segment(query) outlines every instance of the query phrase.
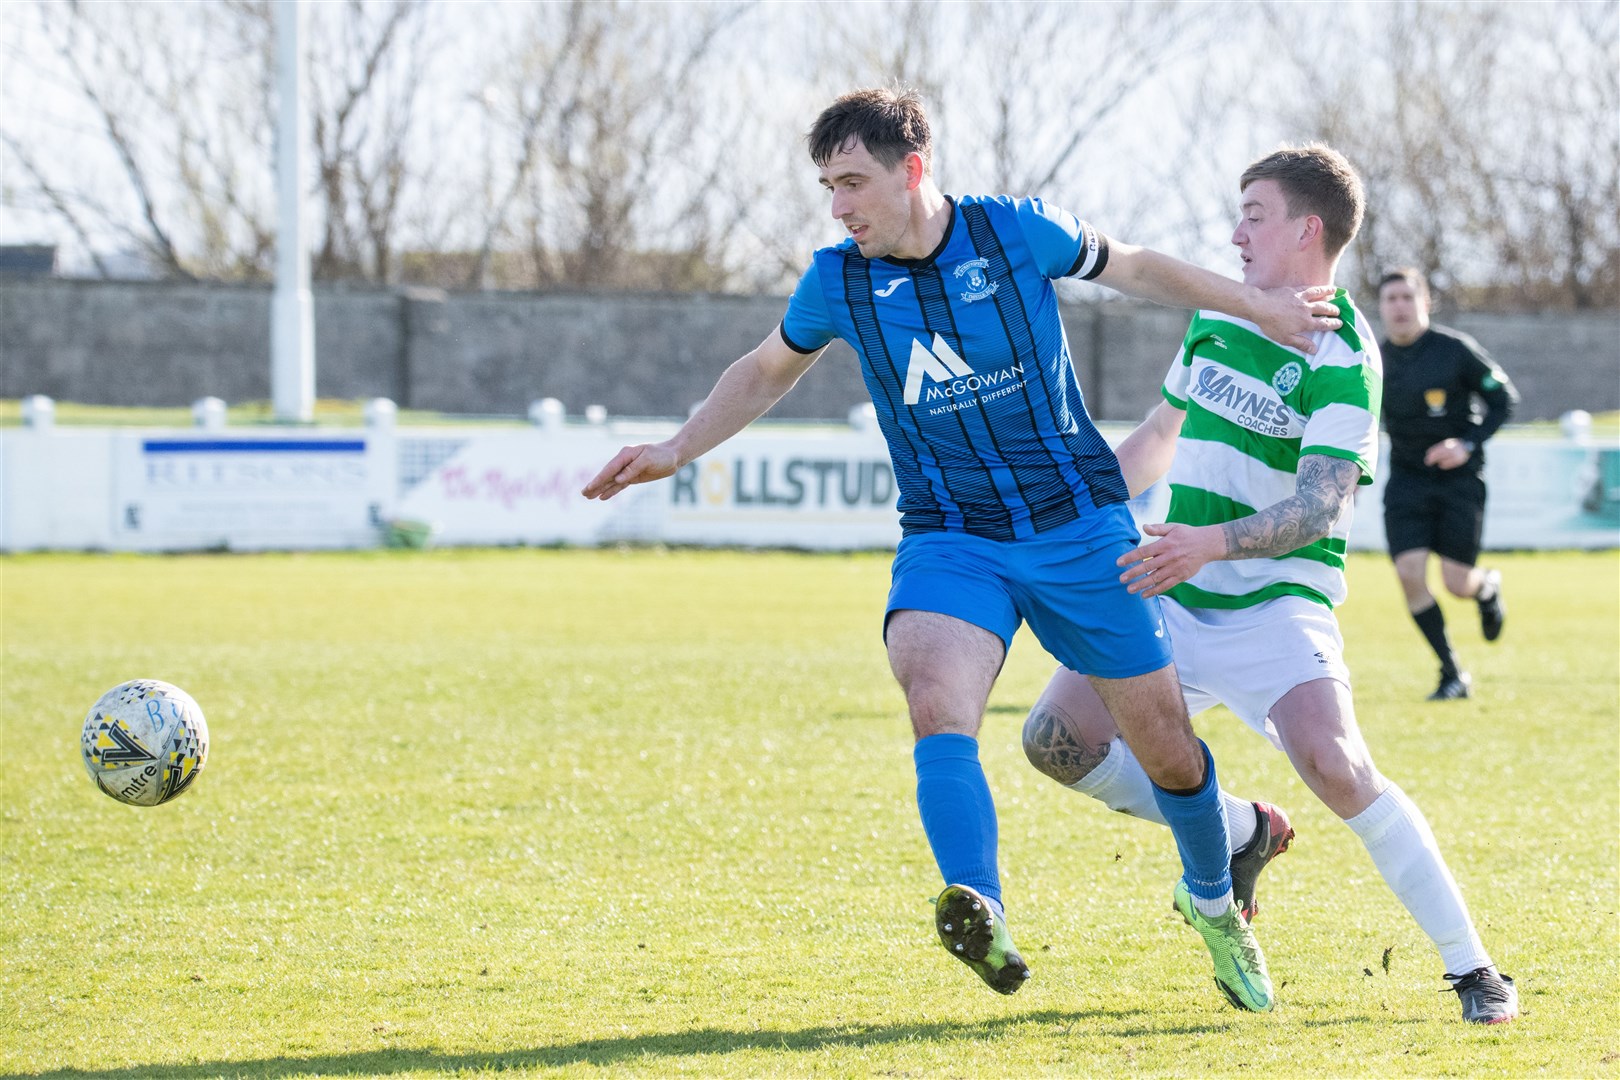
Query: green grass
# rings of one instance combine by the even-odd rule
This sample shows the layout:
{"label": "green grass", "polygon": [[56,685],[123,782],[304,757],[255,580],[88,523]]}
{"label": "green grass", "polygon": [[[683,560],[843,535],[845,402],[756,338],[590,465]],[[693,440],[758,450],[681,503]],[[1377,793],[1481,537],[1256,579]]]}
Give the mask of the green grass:
{"label": "green grass", "polygon": [[[1391,897],[1353,835],[1308,795],[1282,756],[1223,712],[1200,719],[1230,789],[1288,805],[1301,837],[1264,879],[1259,924],[1282,1004],[1269,1016],[1234,1013],[1211,985],[1203,946],[1169,909],[1177,858],[1166,830],[1108,813],[1032,772],[1018,747],[1020,721],[1051,667],[1032,639],[1020,639],[994,695],[982,742],[1000,813],[1003,867],[1014,930],[1036,976],[1016,997],[998,998],[936,946],[927,900],[939,885],[916,818],[907,728],[877,634],[888,559],[769,552],[512,551],[169,557],[52,555],[0,558],[4,651],[0,833],[0,1074],[109,1077],[563,1074],[580,1076],[1473,1075],[1620,1076],[1620,941],[1616,915],[1620,769],[1620,578],[1614,553],[1503,556],[1511,618],[1501,643],[1483,644],[1469,604],[1447,602],[1455,640],[1477,679],[1474,701],[1429,706],[1434,671],[1382,557],[1355,556],[1344,624],[1363,726],[1380,764],[1425,810],[1494,956],[1519,980],[1526,1016],[1501,1030],[1464,1026],[1429,945]],[[164,808],[125,808],[94,790],[75,753],[82,714],[104,689],[137,675],[170,679],[196,696],[212,725],[211,762],[193,790]]]}

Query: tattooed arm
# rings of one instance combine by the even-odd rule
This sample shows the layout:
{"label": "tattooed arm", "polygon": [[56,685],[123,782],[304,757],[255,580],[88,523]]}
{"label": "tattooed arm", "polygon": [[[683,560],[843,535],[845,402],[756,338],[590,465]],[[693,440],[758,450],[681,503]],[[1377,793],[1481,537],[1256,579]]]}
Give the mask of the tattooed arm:
{"label": "tattooed arm", "polygon": [[1360,468],[1353,461],[1324,455],[1306,455],[1299,460],[1295,494],[1251,515],[1220,525],[1226,544],[1226,559],[1259,558],[1285,554],[1327,536],[1351,499],[1361,475]]}
{"label": "tattooed arm", "polygon": [[1325,455],[1306,455],[1299,460],[1295,494],[1248,516],[1218,525],[1196,527],[1179,524],[1147,525],[1143,531],[1160,539],[1129,551],[1117,561],[1125,569],[1119,580],[1129,583],[1129,592],[1156,596],[1189,579],[1210,561],[1273,557],[1294,551],[1326,536],[1349,504],[1362,472],[1356,462]]}

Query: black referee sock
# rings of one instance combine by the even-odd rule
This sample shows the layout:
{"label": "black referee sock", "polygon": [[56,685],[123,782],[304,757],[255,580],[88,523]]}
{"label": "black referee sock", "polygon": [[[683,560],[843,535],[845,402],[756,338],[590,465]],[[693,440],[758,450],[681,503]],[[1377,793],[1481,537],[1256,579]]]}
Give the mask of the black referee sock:
{"label": "black referee sock", "polygon": [[1457,677],[1459,669],[1446,633],[1444,616],[1437,602],[1421,612],[1412,613],[1414,620],[1440,661],[1442,677],[1448,679]]}

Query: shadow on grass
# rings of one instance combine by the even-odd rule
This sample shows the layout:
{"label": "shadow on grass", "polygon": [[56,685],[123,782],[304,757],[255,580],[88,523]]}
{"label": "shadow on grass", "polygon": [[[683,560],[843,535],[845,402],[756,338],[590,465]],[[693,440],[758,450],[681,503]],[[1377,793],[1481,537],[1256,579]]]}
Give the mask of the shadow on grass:
{"label": "shadow on grass", "polygon": [[1065,1030],[1090,1021],[1114,1024],[1141,1010],[1075,1012],[1048,1010],[983,1020],[862,1027],[858,1025],[797,1029],[728,1030],[711,1028],[590,1040],[536,1048],[485,1053],[449,1053],[401,1048],[250,1060],[228,1060],[186,1065],[147,1065],[95,1070],[61,1069],[43,1072],[0,1074],[0,1080],[130,1080],[145,1076],[190,1080],[219,1076],[273,1078],[312,1074],[335,1075],[383,1075],[412,1071],[455,1073],[466,1070],[508,1070],[588,1064],[601,1068],[639,1059],[678,1058],[753,1050],[809,1052],[830,1048],[863,1048],[910,1042],[939,1042],[990,1037],[1010,1028],[1033,1023],[1063,1026]]}

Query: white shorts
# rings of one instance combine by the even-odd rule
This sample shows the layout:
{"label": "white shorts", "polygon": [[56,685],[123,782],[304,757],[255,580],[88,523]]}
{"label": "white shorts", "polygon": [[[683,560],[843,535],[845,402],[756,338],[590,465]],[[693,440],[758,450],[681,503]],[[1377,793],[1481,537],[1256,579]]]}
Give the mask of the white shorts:
{"label": "white shorts", "polygon": [[1282,750],[1282,745],[1268,714],[1275,703],[1296,686],[1327,677],[1350,687],[1349,671],[1343,660],[1343,642],[1334,614],[1328,607],[1302,597],[1284,596],[1242,609],[1188,608],[1165,596],[1161,607],[1188,710],[1193,715],[1221,703]]}

